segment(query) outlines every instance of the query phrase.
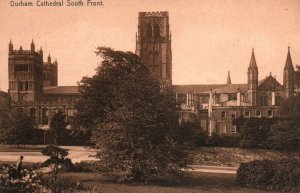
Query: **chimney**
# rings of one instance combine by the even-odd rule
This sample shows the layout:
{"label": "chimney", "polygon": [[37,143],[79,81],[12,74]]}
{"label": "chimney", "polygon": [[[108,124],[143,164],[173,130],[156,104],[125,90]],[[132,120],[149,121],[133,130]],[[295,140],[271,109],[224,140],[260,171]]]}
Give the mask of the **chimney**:
{"label": "chimney", "polygon": [[241,93],[239,89],[238,88],[237,97],[237,106],[241,106]]}
{"label": "chimney", "polygon": [[275,93],[276,92],[272,91],[272,102],[271,102],[273,107],[274,106],[276,105],[276,98]]}
{"label": "chimney", "polygon": [[186,98],[186,105],[189,106],[189,93],[187,91]]}

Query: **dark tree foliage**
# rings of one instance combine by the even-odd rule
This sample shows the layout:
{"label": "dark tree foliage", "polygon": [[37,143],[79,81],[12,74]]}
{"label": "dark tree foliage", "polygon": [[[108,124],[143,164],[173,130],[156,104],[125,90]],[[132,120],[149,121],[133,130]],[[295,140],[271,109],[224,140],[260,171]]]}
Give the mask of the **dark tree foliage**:
{"label": "dark tree foliage", "polygon": [[43,161],[43,166],[46,166],[51,168],[52,170],[52,178],[50,183],[51,193],[58,193],[62,191],[59,191],[59,185],[58,187],[59,182],[58,178],[59,166],[72,165],[71,159],[67,158],[68,154],[68,150],[61,148],[57,145],[49,145],[42,149],[41,153],[45,156],[46,156],[50,157],[44,162]]}
{"label": "dark tree foliage", "polygon": [[59,113],[55,113],[50,123],[49,131],[52,137],[54,142],[56,145],[60,145],[63,141],[66,135],[66,126],[67,128],[66,115],[62,112],[57,112]]}
{"label": "dark tree foliage", "polygon": [[268,146],[267,141],[267,139],[270,133],[271,127],[274,124],[278,122],[278,118],[277,117],[271,118],[264,118],[266,117],[258,118],[253,117],[249,118],[246,118],[240,117],[233,120],[233,125],[236,125],[237,127],[238,132],[240,136],[240,145],[241,147],[254,148],[265,148]]}
{"label": "dark tree foliage", "polygon": [[54,144],[55,145],[48,145],[40,152],[44,155],[50,157],[42,164],[49,167],[51,167],[52,171],[52,177],[50,187],[51,185],[51,191],[52,193],[56,193],[60,192],[58,187],[59,181],[58,176],[59,170],[59,166],[68,165],[72,165],[72,163],[70,159],[65,157],[69,156],[68,155],[68,150],[59,147],[63,141],[66,135],[66,128],[67,124],[66,120],[66,116],[63,112],[59,112],[55,114],[54,115],[50,123],[49,131],[52,137]]}
{"label": "dark tree foliage", "polygon": [[103,60],[100,65],[96,70],[96,74],[91,77],[84,77],[80,83],[80,91],[83,97],[77,106],[77,111],[75,127],[81,129],[87,130],[92,132],[91,140],[99,151],[97,155],[100,161],[99,169],[111,173],[118,173],[118,181],[127,181],[134,180],[147,182],[164,177],[170,174],[177,174],[190,163],[189,149],[191,148],[191,137],[194,137],[191,129],[185,129],[179,126],[178,117],[174,94],[169,88],[161,90],[159,84],[155,81],[149,78],[147,69],[140,61],[139,57],[130,52],[115,51],[109,48],[99,47],[96,53],[101,56]]}
{"label": "dark tree foliage", "polygon": [[298,92],[298,94],[291,98],[290,98],[283,103],[282,108],[282,117],[278,123],[272,126],[271,133],[268,140],[269,140],[269,146],[276,149],[285,150],[290,150],[294,151],[296,150],[300,150],[300,95]]}
{"label": "dark tree foliage", "polygon": [[248,186],[252,186],[260,188],[275,190],[283,192],[300,192],[296,190],[300,183],[300,163],[298,160],[286,159],[282,159],[278,160],[256,160],[249,162],[241,164],[237,171],[237,183],[241,185]]}
{"label": "dark tree foliage", "polygon": [[13,112],[10,114],[5,114],[7,115],[1,117],[0,124],[0,139],[2,143],[13,144],[18,144],[16,145],[23,144],[28,144],[32,143],[33,135],[35,127],[34,122],[29,116],[24,113],[20,112]]}

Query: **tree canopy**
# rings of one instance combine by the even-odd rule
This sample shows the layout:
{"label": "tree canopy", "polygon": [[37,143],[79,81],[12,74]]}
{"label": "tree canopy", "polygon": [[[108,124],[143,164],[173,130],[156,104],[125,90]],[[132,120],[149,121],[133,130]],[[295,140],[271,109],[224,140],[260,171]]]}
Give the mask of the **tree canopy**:
{"label": "tree canopy", "polygon": [[1,116],[0,121],[0,139],[3,143],[12,144],[29,144],[32,142],[35,125],[33,119],[24,113],[20,112],[13,112],[10,114],[6,114],[5,116]]}
{"label": "tree canopy", "polygon": [[190,160],[189,157],[190,139],[193,135],[191,130],[185,130],[179,126],[178,119],[178,111],[175,100],[174,93],[168,88],[161,90],[158,82],[150,78],[147,67],[142,64],[138,56],[130,52],[115,51],[111,48],[99,47],[96,53],[103,58],[100,66],[96,70],[96,74],[91,77],[84,77],[80,83],[80,91],[82,95],[82,99],[77,106],[77,113],[75,126],[91,131],[92,135],[91,139],[99,151],[97,156],[100,160],[101,171],[114,172],[121,174],[117,180],[138,180],[146,182],[171,174],[180,173],[180,169],[187,166]]}

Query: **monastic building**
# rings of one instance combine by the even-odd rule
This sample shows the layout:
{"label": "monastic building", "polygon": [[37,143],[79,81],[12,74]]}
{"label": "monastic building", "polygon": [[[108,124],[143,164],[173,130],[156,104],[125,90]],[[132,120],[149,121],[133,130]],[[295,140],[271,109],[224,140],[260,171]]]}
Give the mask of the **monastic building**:
{"label": "monastic building", "polygon": [[9,88],[8,92],[10,99],[10,107],[12,111],[16,110],[26,112],[34,119],[36,124],[41,128],[47,128],[55,112],[61,111],[66,113],[68,121],[73,116],[75,103],[80,97],[77,86],[58,86],[58,63],[56,59],[53,63],[49,54],[45,63],[43,59],[43,52],[42,48],[36,51],[34,42],[32,40],[30,50],[25,50],[21,47],[15,50],[13,44],[10,40],[9,47],[8,61],[9,79]]}
{"label": "monastic building", "polygon": [[176,92],[177,99],[181,106],[182,111],[181,116],[182,121],[200,121],[200,127],[205,130],[210,134],[233,134],[237,132],[236,127],[232,123],[233,119],[241,116],[245,118],[256,117],[264,117],[268,118],[280,116],[282,102],[295,94],[296,90],[294,89],[296,82],[294,81],[295,77],[298,78],[295,74],[290,52],[290,48],[288,48],[287,58],[283,70],[283,85],[281,85],[271,73],[262,80],[258,80],[259,68],[256,61],[254,50],[252,50],[247,76],[247,83],[243,84],[232,84],[231,82],[230,73],[228,73],[227,84],[196,85],[174,85],[173,87]]}

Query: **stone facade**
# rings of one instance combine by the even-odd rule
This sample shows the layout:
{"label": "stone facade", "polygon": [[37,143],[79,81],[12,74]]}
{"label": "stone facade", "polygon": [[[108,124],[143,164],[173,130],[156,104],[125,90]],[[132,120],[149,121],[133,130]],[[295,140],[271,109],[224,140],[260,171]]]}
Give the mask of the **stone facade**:
{"label": "stone facade", "polygon": [[176,92],[176,97],[177,101],[181,106],[181,121],[198,121],[200,127],[211,135],[214,134],[234,134],[237,132],[236,127],[232,123],[232,119],[243,116],[244,118],[257,117],[264,117],[268,118],[275,117],[280,117],[281,107],[282,102],[295,94],[297,85],[295,73],[290,53],[290,49],[289,47],[285,66],[283,70],[284,82],[282,86],[271,73],[262,80],[258,80],[259,69],[256,63],[255,55],[253,49],[251,54],[250,63],[248,69],[248,80],[246,84],[232,84],[229,72],[226,84],[214,85],[174,85],[173,87]]}
{"label": "stone facade", "polygon": [[35,52],[35,43],[32,41],[30,50],[23,50],[22,45],[19,50],[14,50],[12,42],[9,43],[9,56],[8,60],[9,74],[9,88],[8,93],[11,101],[10,106],[12,111],[21,111],[27,113],[34,119],[36,124],[41,128],[48,129],[51,120],[54,114],[60,111],[64,112],[67,116],[67,120],[69,122],[75,111],[74,106],[80,98],[80,94],[77,86],[58,86],[58,63],[56,59],[55,62],[51,62],[50,53],[45,63],[43,60],[43,52],[42,48]]}
{"label": "stone facade", "polygon": [[171,85],[172,77],[172,62],[171,39],[171,35],[169,29],[169,16],[168,12],[140,12],[138,20],[138,31],[136,39],[136,54],[140,57],[142,62],[147,66],[149,70],[150,76],[160,81],[161,84]]}

